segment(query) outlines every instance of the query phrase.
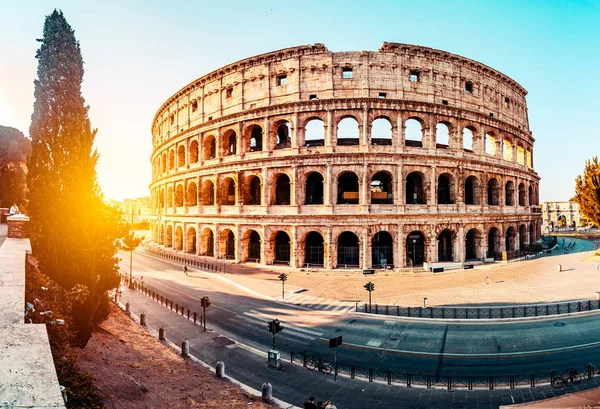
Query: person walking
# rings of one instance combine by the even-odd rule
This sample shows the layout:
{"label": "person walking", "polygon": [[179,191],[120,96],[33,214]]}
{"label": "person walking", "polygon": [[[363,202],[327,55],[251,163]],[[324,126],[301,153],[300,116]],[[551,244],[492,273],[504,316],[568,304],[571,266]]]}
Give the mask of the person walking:
{"label": "person walking", "polygon": [[308,401],[304,403],[304,409],[318,409],[318,408],[314,401],[315,401],[315,398],[311,396],[312,397],[309,397]]}
{"label": "person walking", "polygon": [[188,275],[188,269],[186,265],[184,265],[183,270],[184,273],[187,277]]}

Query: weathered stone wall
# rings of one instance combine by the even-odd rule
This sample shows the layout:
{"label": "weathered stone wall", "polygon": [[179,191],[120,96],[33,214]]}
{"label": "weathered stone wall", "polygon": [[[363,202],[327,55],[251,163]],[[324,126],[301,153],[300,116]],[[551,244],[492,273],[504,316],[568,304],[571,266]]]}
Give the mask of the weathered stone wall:
{"label": "weathered stone wall", "polygon": [[[511,79],[482,64],[449,53],[418,46],[385,43],[378,52],[331,53],[322,45],[298,47],[261,55],[237,62],[198,79],[177,93],[160,108],[153,123],[153,164],[152,206],[158,218],[152,227],[155,242],[184,251],[243,261],[255,258],[268,265],[285,254],[277,232],[285,232],[289,240],[289,264],[294,267],[306,265],[306,238],[311,231],[322,235],[324,267],[338,267],[338,238],[342,232],[354,232],[358,242],[361,268],[371,267],[377,232],[390,232],[395,267],[410,265],[408,235],[420,231],[425,239],[424,260],[482,258],[490,251],[514,250],[539,238],[541,220],[538,205],[538,176],[533,169],[533,138],[529,130],[525,99],[526,91]],[[323,200],[312,203],[314,184],[311,180],[317,172],[322,178]],[[349,139],[340,123],[351,117],[359,131]],[[384,139],[373,131],[376,121],[384,119],[390,130]],[[421,129],[417,140],[408,133],[408,120],[415,120]],[[447,140],[440,142],[440,125],[448,127]],[[385,178],[384,192],[371,184]],[[343,175],[351,175],[357,182],[346,186]],[[321,136],[315,139],[315,119],[322,128]],[[281,191],[289,183],[289,197],[281,198]],[[472,144],[467,145],[466,129],[472,134]],[[417,174],[418,184],[411,182]]]}

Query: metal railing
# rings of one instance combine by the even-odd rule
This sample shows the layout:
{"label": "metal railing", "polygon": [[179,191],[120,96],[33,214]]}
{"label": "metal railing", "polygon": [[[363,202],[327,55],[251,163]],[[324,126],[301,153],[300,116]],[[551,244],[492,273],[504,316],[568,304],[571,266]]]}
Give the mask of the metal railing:
{"label": "metal railing", "polygon": [[209,262],[190,258],[183,255],[178,254],[174,254],[168,251],[147,247],[142,248],[142,252],[148,254],[168,260],[190,266],[209,271],[226,273],[226,264],[224,263]]}
{"label": "metal railing", "polygon": [[590,379],[600,373],[597,367],[591,364],[577,368],[569,368],[562,372],[556,371],[523,374],[463,375],[435,375],[392,368],[367,368],[354,365],[348,365],[338,362],[337,363],[309,355],[305,352],[295,353],[291,351],[291,363],[298,363],[306,367],[309,362],[318,361],[331,367],[337,374],[348,376],[352,379],[365,379],[371,382],[377,381],[384,382],[390,385],[394,384],[406,387],[423,386],[428,389],[443,388],[448,390],[459,389],[471,390],[476,389],[514,389],[520,387],[527,388],[550,384],[555,385],[555,381],[563,374],[571,374],[576,373],[581,375],[581,379]]}
{"label": "metal railing", "polygon": [[525,305],[505,306],[461,307],[410,307],[395,305],[385,305],[362,303],[357,303],[355,311],[361,313],[407,317],[438,319],[497,319],[520,318],[557,315],[576,313],[600,309],[600,299],[590,300],[569,301],[553,303]]}

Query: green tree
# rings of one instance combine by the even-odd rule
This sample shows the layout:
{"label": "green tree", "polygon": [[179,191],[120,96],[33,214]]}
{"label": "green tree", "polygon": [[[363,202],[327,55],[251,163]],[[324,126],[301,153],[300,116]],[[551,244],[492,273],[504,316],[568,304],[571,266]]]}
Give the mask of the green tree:
{"label": "green tree", "polygon": [[81,87],[84,71],[80,47],[72,29],[60,11],[55,11],[46,17],[41,45],[36,54],[38,61],[38,77],[35,83],[35,100],[30,131],[32,150],[28,164],[28,213],[31,218],[31,238],[34,255],[38,258],[40,270],[68,291],[71,304],[72,328],[75,332],[74,342],[82,347],[87,344],[94,326],[104,320],[108,314],[108,302],[107,291],[118,286],[119,280],[116,253],[119,239],[125,235],[127,228],[117,211],[105,205],[97,180],[95,168],[99,156],[93,147],[96,130],[92,130],[88,116],[88,108],[81,94]]}
{"label": "green tree", "polygon": [[574,199],[580,206],[580,211],[585,217],[596,225],[600,227],[600,164],[597,157],[595,157],[590,160],[586,161],[584,172],[575,179],[576,183],[576,194]]}
{"label": "green tree", "polygon": [[18,130],[11,127],[0,126],[0,187],[0,207],[8,207],[14,204],[21,205],[25,203],[26,187],[26,172],[25,168],[27,156],[31,150],[29,140]]}

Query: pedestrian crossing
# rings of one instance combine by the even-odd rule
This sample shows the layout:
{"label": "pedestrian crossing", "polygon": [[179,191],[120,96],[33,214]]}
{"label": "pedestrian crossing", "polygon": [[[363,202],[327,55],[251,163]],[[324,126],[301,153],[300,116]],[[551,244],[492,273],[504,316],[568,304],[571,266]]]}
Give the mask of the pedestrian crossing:
{"label": "pedestrian crossing", "polygon": [[[299,324],[291,325],[287,321],[285,325],[284,324],[286,334],[294,335],[294,336],[312,341],[316,338],[322,337],[323,333],[315,330],[314,328],[298,325]],[[265,324],[273,319],[272,314],[268,315],[255,310],[251,310],[243,313],[246,320],[259,324]]]}
{"label": "pedestrian crossing", "polygon": [[310,309],[333,312],[341,314],[345,314],[355,310],[355,303],[353,302],[333,300],[324,298],[307,295],[305,292],[296,292],[291,294],[287,294],[284,299],[278,299],[281,301],[304,307]]}

